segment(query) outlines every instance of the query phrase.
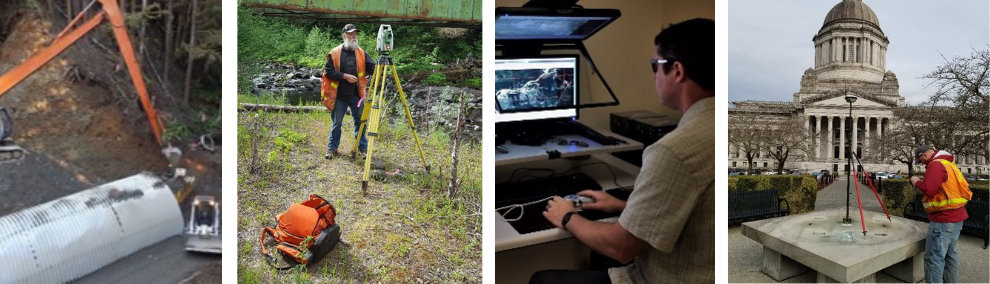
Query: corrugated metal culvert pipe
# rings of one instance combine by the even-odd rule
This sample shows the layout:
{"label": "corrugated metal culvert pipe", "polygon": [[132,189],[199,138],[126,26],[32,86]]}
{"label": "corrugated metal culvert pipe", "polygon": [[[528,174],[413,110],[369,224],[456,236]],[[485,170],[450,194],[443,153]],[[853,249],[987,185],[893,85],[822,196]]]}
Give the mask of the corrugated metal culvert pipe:
{"label": "corrugated metal culvert pipe", "polygon": [[[136,251],[183,232],[182,214],[172,192],[161,180],[150,173],[145,172],[140,174],[77,193],[8,215],[0,218],[0,283],[58,283],[70,281],[84,276]],[[1,198],[17,198],[7,196]]]}

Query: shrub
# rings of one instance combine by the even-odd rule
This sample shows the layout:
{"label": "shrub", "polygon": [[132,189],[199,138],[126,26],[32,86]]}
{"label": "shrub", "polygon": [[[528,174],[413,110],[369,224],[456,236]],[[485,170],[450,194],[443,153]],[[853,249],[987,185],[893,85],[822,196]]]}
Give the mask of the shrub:
{"label": "shrub", "polygon": [[447,80],[446,76],[442,73],[432,73],[425,79],[421,81],[424,84],[432,85],[437,86],[442,86],[447,84]]}
{"label": "shrub", "polygon": [[729,191],[742,191],[765,190],[770,189],[777,190],[780,196],[788,201],[791,211],[791,215],[804,213],[814,211],[815,203],[817,199],[817,183],[814,177],[807,175],[799,176],[744,176],[729,178]]}
{"label": "shrub", "polygon": [[[889,214],[901,217],[904,217],[904,211],[907,205],[914,200],[915,196],[921,192],[913,186],[908,179],[887,179],[882,181],[882,196],[884,204]],[[970,184],[970,188],[973,193],[973,200],[981,200],[986,201],[990,200],[990,187],[984,184]]]}

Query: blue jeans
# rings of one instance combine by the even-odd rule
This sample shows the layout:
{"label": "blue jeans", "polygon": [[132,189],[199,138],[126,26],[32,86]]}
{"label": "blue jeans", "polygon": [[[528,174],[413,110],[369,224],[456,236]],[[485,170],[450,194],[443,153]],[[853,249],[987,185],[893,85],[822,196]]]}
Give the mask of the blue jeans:
{"label": "blue jeans", "polygon": [[[334,109],[331,113],[332,123],[330,133],[328,137],[329,142],[327,147],[331,150],[337,150],[340,144],[341,128],[346,109],[350,109],[354,124],[354,137],[358,137],[358,129],[360,125],[360,117],[362,113],[363,105],[359,108],[358,104],[360,97],[356,94],[347,100],[338,100],[335,102]],[[365,151],[367,148],[367,139],[365,133],[361,133],[358,150]]]}
{"label": "blue jeans", "polygon": [[958,282],[959,258],[957,251],[957,242],[964,222],[950,223],[946,223],[930,222],[926,240],[926,250],[924,255],[925,265],[925,280],[929,283],[953,283]]}

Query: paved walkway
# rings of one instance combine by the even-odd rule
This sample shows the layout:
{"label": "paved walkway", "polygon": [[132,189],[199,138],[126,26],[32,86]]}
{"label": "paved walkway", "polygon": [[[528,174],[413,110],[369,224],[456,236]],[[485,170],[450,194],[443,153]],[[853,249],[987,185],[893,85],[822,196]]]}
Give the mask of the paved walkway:
{"label": "paved walkway", "polygon": [[[816,283],[817,272],[812,271],[778,282],[774,280],[760,271],[762,264],[762,245],[742,235],[740,224],[728,227],[728,282],[733,283]],[[990,283],[990,274],[986,271],[990,264],[990,251],[982,249],[983,239],[961,234],[958,245],[960,257],[960,274],[959,279],[961,283]],[[816,203],[816,210],[824,210],[838,208],[845,208],[846,200],[846,181],[844,177],[838,180],[828,187],[819,191]],[[883,212],[873,192],[867,187],[860,185],[860,196],[864,205],[864,210]],[[856,199],[855,186],[850,191],[850,216],[856,220],[859,214]],[[879,272],[875,280],[879,283],[900,283],[901,281]]]}

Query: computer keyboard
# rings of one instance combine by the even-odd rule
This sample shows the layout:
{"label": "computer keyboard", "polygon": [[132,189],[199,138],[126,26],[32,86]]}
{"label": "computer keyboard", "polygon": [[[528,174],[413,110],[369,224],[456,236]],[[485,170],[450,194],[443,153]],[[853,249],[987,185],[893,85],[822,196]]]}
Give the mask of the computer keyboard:
{"label": "computer keyboard", "polygon": [[576,193],[585,189],[601,190],[602,188],[596,181],[589,176],[583,173],[518,181],[514,181],[496,184],[496,208],[515,204],[519,204],[533,201],[552,196],[564,196]]}
{"label": "computer keyboard", "polygon": [[[565,196],[585,190],[602,190],[601,186],[589,176],[583,173],[565,175],[527,180],[507,182],[496,184],[496,208],[501,208],[507,206],[532,202],[552,196]],[[506,219],[520,219],[509,223],[518,233],[523,234],[550,229],[554,227],[550,222],[545,219],[541,213],[546,207],[545,201],[526,206],[522,210],[516,209],[506,215]],[[616,217],[619,213],[610,214],[591,210],[586,210],[579,213],[582,217],[592,220],[597,220],[610,217]],[[629,192],[618,189],[613,189],[605,191],[620,199],[624,200],[628,198]],[[508,210],[499,210],[500,216]],[[523,214],[520,218],[519,213]]]}

